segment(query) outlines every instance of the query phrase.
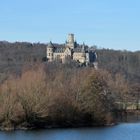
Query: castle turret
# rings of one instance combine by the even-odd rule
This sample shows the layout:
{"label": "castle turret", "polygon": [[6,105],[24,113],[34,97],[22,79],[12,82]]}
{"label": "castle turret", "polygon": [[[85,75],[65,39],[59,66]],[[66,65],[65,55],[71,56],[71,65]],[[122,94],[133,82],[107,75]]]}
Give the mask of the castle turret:
{"label": "castle turret", "polygon": [[50,42],[47,46],[47,57],[48,61],[53,61],[53,53],[54,47],[51,41]]}

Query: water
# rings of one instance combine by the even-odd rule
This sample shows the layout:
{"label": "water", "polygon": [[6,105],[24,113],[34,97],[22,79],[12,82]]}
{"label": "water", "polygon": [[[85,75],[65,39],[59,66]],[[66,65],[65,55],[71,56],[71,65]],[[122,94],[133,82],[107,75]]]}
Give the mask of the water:
{"label": "water", "polygon": [[57,129],[41,130],[23,131],[4,132],[1,131],[0,134],[0,140],[140,140],[140,123],[123,123],[125,124],[120,124],[116,126],[110,127],[91,128],[81,128],[63,129]]}

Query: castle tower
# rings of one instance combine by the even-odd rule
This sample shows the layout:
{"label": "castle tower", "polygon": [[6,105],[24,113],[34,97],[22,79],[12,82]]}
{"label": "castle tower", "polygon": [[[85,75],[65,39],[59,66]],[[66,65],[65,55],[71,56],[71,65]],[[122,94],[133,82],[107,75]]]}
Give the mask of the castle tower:
{"label": "castle tower", "polygon": [[53,53],[54,47],[51,41],[50,42],[47,46],[47,50],[46,54],[47,52],[47,57],[48,61],[51,61],[49,62],[53,61]]}
{"label": "castle tower", "polygon": [[66,44],[69,48],[73,49],[75,47],[74,34],[68,34],[68,38]]}
{"label": "castle tower", "polygon": [[74,34],[68,34],[68,42],[70,43],[74,43]]}

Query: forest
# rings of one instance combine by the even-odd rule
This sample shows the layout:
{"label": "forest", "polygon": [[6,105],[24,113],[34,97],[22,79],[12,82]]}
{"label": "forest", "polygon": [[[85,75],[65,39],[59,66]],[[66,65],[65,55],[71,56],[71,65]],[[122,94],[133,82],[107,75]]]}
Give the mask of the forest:
{"label": "forest", "polygon": [[[0,44],[0,79],[5,78],[5,76],[3,73],[15,72],[18,73],[21,69],[22,66],[36,62],[41,62],[46,60],[46,48],[47,44],[40,43],[18,42],[11,43],[6,41],[1,41]],[[117,50],[103,49],[99,49],[97,48],[96,50],[98,57],[99,68],[107,70],[115,74],[117,73],[121,73],[124,77],[130,81],[140,82],[140,72],[139,74],[140,67],[140,51],[132,52],[124,50],[125,51]],[[62,45],[60,44],[55,44],[58,45]]]}
{"label": "forest", "polygon": [[92,126],[109,125],[117,123],[117,118],[116,114],[118,109],[118,101],[123,103],[133,101],[137,106],[139,110],[140,76],[139,72],[140,68],[140,51],[136,52],[120,51],[104,49],[97,49],[98,61],[99,70],[96,70],[92,67],[79,67],[76,62],[72,61],[63,64],[56,62],[50,63],[46,61],[46,44],[36,43],[19,42],[11,43],[3,41],[0,44],[0,129],[8,130],[11,129],[43,128],[60,127],[69,127]]}

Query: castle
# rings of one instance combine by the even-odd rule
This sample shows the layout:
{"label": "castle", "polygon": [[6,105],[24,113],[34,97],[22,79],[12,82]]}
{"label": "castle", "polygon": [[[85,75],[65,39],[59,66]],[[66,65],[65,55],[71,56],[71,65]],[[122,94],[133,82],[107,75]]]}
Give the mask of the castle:
{"label": "castle", "polygon": [[65,44],[61,45],[56,45],[51,42],[47,45],[47,50],[46,54],[47,56],[47,60],[50,62],[57,60],[62,61],[60,62],[64,63],[68,60],[73,60],[78,62],[79,64],[92,65],[96,68],[97,68],[97,64],[96,59],[97,59],[97,55],[94,49],[92,49],[87,46],[83,43],[82,45],[77,44],[77,43],[74,38],[74,34],[68,34],[68,38]]}

